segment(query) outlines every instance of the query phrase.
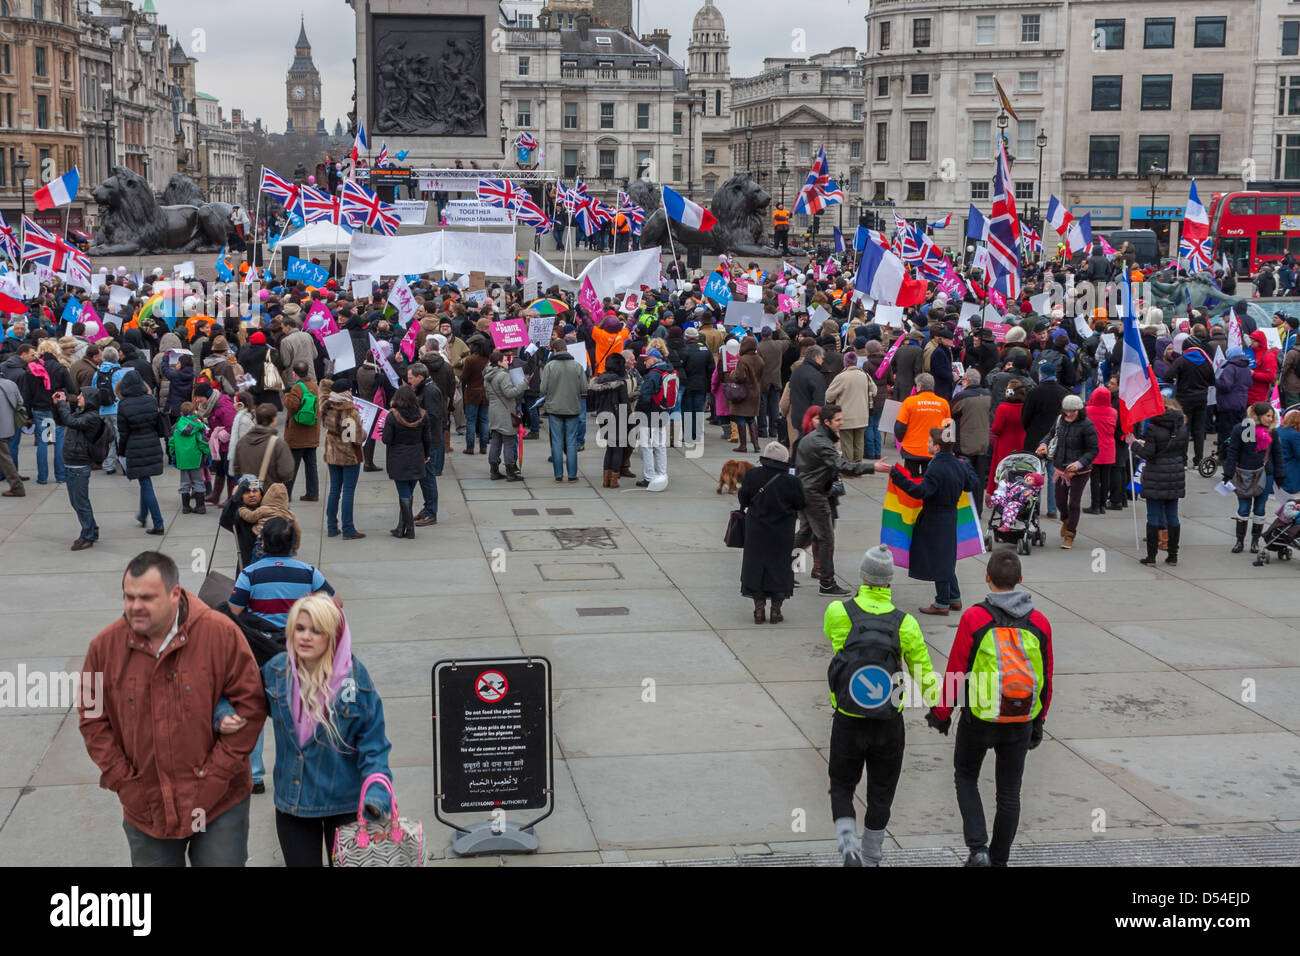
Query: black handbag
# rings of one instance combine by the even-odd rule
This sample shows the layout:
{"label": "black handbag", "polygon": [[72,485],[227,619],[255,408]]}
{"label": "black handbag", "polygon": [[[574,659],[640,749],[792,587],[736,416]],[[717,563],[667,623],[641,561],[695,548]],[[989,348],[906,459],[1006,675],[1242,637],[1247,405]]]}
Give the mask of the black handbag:
{"label": "black handbag", "polygon": [[[745,544],[745,509],[738,508],[731,511],[723,540],[725,545],[730,548],[743,548]],[[782,476],[778,474],[766,482],[755,496],[755,501],[776,479]]]}

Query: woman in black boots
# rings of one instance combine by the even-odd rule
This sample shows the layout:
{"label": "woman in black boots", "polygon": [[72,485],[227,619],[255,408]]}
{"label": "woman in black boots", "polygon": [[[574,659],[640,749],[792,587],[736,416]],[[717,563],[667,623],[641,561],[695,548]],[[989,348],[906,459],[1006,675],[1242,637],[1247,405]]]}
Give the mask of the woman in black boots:
{"label": "woman in black boots", "polygon": [[426,466],[432,451],[430,432],[425,423],[425,413],[411,385],[402,385],[396,392],[382,430],[382,440],[386,447],[386,463],[388,477],[393,480],[397,488],[400,515],[398,527],[389,533],[400,538],[415,538],[415,523],[413,507],[413,492],[425,474]]}
{"label": "woman in black boots", "polygon": [[1144,422],[1142,436],[1134,440],[1132,447],[1133,454],[1145,462],[1142,478],[1141,496],[1146,502],[1146,556],[1139,560],[1141,564],[1150,566],[1156,563],[1161,531],[1166,531],[1168,552],[1165,564],[1176,567],[1180,540],[1178,502],[1186,495],[1185,474],[1189,433],[1182,407],[1173,399],[1165,399],[1165,412]]}

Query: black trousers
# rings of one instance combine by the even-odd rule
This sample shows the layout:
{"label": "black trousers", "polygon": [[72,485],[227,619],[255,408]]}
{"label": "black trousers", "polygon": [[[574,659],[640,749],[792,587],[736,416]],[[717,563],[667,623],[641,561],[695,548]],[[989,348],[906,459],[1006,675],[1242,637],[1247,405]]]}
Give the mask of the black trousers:
{"label": "black trousers", "polygon": [[[1020,812],[1020,788],[1032,727],[1031,723],[999,724],[982,721],[963,710],[957,726],[954,754],[956,796],[962,818],[965,843],[972,850],[988,847],[991,864],[1006,865],[1017,829]],[[991,749],[995,754],[996,805],[992,842],[989,843],[983,807],[978,788],[980,772],[986,754]]]}
{"label": "black trousers", "polygon": [[275,813],[277,835],[286,867],[322,867],[321,850],[324,845],[327,865],[334,866],[331,857],[336,829],[356,820],[355,813],[313,818],[300,817],[284,813],[277,809]]}
{"label": "black trousers", "polygon": [[294,473],[289,482],[286,491],[292,496],[297,477],[300,469],[305,470],[306,480],[306,495],[310,497],[319,497],[319,482],[316,451],[316,447],[290,448],[294,463]]}
{"label": "black trousers", "polygon": [[903,763],[905,740],[904,720],[900,711],[887,719],[857,718],[835,711],[830,741],[829,770],[832,819],[855,818],[853,799],[865,766],[867,776],[865,825],[867,829],[880,830],[886,827]]}
{"label": "black trousers", "polygon": [[1114,466],[1110,464],[1101,465],[1094,463],[1091,467],[1089,488],[1090,498],[1089,508],[1095,508],[1105,505],[1111,488],[1111,473]]}
{"label": "black trousers", "polygon": [[1205,403],[1183,403],[1183,410],[1187,419],[1189,431],[1194,450],[1193,465],[1199,465],[1203,455],[1208,422],[1207,407]]}
{"label": "black trousers", "polygon": [[980,455],[974,455],[966,456],[974,469],[979,480],[976,489],[971,495],[974,506],[977,514],[982,516],[984,495],[987,486],[992,456],[988,453]]}

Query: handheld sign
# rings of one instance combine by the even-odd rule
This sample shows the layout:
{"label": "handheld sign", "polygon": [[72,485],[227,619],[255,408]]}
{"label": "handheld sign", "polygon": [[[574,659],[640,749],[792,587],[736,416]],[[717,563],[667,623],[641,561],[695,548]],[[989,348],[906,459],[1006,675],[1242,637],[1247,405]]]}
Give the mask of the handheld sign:
{"label": "handheld sign", "polygon": [[494,321],[490,323],[490,332],[495,348],[502,350],[521,348],[528,344],[528,322],[520,318],[504,321]]}

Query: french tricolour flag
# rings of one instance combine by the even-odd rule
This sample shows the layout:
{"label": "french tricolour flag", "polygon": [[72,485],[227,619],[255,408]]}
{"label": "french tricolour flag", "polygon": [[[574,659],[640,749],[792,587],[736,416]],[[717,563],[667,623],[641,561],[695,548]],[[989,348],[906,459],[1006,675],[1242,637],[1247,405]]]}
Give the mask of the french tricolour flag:
{"label": "french tricolour flag", "polygon": [[1091,227],[1090,213],[1079,219],[1071,221],[1068,227],[1066,237],[1067,249],[1071,254],[1084,251],[1092,245],[1093,239]]}
{"label": "french tricolour flag", "polygon": [[1162,414],[1165,409],[1156,375],[1148,362],[1137,326],[1131,280],[1126,270],[1123,280],[1126,292],[1123,325],[1123,350],[1119,378],[1119,416],[1124,432],[1131,432],[1136,423]]}
{"label": "french tricolour flag", "polygon": [[1047,213],[1047,222],[1057,231],[1058,235],[1065,235],[1074,218],[1065,206],[1056,197],[1052,195]]}
{"label": "french tricolour flag", "polygon": [[667,215],[685,225],[704,231],[710,231],[715,227],[718,221],[711,212],[665,186],[662,190],[663,205]]}
{"label": "french tricolour flag", "polygon": [[78,168],[74,166],[72,170],[33,193],[38,210],[46,210],[63,206],[70,204],[75,198],[78,191],[80,178]]}
{"label": "french tricolour flag", "polygon": [[1206,209],[1200,202],[1195,180],[1190,185],[1189,199],[1186,206],[1181,235],[1181,239],[1196,243],[1200,243],[1209,236],[1209,218]]}
{"label": "french tricolour flag", "polygon": [[926,281],[909,279],[902,260],[891,252],[881,248],[874,243],[869,243],[864,250],[854,284],[855,292],[868,296],[885,305],[914,305],[924,301],[927,285]]}

